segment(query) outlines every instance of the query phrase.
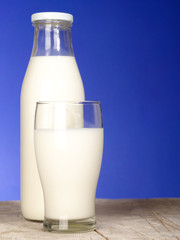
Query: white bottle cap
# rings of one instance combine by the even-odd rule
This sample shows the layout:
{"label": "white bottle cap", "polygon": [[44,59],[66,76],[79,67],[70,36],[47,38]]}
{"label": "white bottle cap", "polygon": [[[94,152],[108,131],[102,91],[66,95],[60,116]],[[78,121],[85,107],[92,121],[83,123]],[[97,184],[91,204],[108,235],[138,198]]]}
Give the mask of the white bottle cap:
{"label": "white bottle cap", "polygon": [[40,20],[61,20],[68,21],[72,23],[73,21],[73,15],[67,13],[57,12],[40,12],[38,13],[32,14],[31,16],[31,20],[32,22]]}

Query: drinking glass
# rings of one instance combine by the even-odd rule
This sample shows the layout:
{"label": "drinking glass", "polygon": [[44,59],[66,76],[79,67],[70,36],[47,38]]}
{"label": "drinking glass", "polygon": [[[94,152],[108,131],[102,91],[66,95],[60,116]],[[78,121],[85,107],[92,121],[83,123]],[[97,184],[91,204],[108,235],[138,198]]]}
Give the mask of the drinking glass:
{"label": "drinking glass", "polygon": [[36,158],[38,170],[42,186],[44,198],[45,212],[43,226],[45,230],[59,232],[85,232],[94,230],[96,226],[95,213],[95,197],[97,184],[101,166],[103,147],[103,137],[104,133],[103,128],[100,102],[85,101],[83,102],[38,102],[36,105],[35,124],[34,137]]}

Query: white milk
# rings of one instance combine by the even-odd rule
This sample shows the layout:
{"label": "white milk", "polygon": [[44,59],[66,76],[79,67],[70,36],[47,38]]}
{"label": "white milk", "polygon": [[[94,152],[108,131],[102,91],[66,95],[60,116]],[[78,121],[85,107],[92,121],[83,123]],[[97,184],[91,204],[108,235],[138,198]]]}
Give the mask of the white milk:
{"label": "white milk", "polygon": [[45,218],[58,219],[80,219],[92,217],[96,214],[94,209],[96,188],[101,165],[103,148],[103,128],[78,128],[80,129],[54,130],[35,130],[35,146],[39,172],[43,188],[45,200]]}
{"label": "white milk", "polygon": [[70,56],[34,56],[36,57],[31,57],[22,86],[21,97],[21,207],[23,215],[26,219],[40,220],[44,220],[44,210],[43,195],[39,177],[36,164],[34,146],[34,124],[35,106],[37,101],[84,101],[84,90],[80,74],[74,57]]}

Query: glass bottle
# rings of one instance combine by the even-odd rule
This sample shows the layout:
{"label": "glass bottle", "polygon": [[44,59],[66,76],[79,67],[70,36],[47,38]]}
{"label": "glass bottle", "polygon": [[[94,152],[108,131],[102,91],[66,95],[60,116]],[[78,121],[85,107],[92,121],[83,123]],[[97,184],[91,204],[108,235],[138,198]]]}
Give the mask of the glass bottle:
{"label": "glass bottle", "polygon": [[71,28],[73,20],[72,14],[51,12],[46,12],[44,13],[37,13],[32,15],[31,19],[35,29],[33,48],[32,53],[26,72],[23,82],[21,92],[21,208],[23,216],[27,219],[34,220],[43,220],[44,214],[44,205],[42,188],[41,186],[35,159],[34,140],[33,130],[34,126],[34,119],[36,102],[41,101],[84,101],[84,90],[82,81],[74,55],[72,46],[71,35]]}

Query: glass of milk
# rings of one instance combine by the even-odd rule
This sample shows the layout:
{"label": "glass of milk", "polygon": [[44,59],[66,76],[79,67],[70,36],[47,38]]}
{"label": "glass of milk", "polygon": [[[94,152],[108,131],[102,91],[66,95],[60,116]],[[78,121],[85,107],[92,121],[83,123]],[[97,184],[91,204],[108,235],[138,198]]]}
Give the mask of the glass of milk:
{"label": "glass of milk", "polygon": [[38,102],[36,106],[34,138],[35,142],[35,149],[37,165],[43,191],[45,207],[45,213],[43,225],[45,230],[60,232],[85,232],[94,230],[96,226],[95,213],[95,197],[97,184],[100,171],[103,151],[103,128],[100,102],[87,101],[81,102],[72,102]]}

